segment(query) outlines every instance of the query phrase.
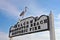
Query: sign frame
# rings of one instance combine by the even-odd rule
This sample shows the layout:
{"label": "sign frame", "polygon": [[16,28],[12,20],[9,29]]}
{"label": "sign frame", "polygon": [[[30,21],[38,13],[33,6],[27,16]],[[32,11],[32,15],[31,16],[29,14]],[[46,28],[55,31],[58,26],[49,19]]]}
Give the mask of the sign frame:
{"label": "sign frame", "polygon": [[[26,33],[13,36],[10,36],[10,31],[12,27],[10,27],[9,34],[10,39],[12,37],[20,36],[28,34],[32,34],[33,33],[45,31],[49,30],[49,16],[45,15],[41,15],[37,20],[37,21],[42,17],[44,16],[47,17],[48,22],[47,23],[48,28],[46,29],[37,31],[31,32]],[[31,18],[29,17],[27,18],[26,18],[20,21],[22,21],[26,19]],[[33,16],[33,18],[34,18],[34,17]]]}

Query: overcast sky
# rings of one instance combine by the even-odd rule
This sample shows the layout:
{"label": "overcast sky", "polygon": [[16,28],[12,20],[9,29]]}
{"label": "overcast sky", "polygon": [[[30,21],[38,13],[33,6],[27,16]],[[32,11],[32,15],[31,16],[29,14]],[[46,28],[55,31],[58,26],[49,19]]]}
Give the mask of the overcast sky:
{"label": "overcast sky", "polygon": [[[59,36],[60,38],[60,30],[59,32],[60,28],[60,0],[0,0],[0,40],[9,40],[8,36],[9,34],[9,30],[10,26],[14,25],[20,18],[19,15],[24,9],[25,6],[29,7],[28,8],[26,13],[24,17],[35,16],[33,17],[44,15],[49,15],[50,14],[50,10],[54,11],[53,12],[54,18],[54,24],[56,37],[56,40],[60,40]],[[14,37],[13,40],[50,40],[50,36],[49,31],[44,31],[46,32],[40,32],[26,35],[22,36]]]}

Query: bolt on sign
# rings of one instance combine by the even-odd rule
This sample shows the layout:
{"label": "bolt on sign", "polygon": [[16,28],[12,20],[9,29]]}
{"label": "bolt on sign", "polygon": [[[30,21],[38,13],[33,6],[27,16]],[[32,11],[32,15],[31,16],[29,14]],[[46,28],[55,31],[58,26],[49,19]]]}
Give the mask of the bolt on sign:
{"label": "bolt on sign", "polygon": [[45,31],[49,30],[49,16],[45,15],[41,15],[40,17],[32,17],[34,16],[28,17],[24,19],[19,20],[19,22],[18,22],[13,26],[10,27],[9,34],[10,39],[11,37],[20,36],[27,34],[35,33],[38,32]]}

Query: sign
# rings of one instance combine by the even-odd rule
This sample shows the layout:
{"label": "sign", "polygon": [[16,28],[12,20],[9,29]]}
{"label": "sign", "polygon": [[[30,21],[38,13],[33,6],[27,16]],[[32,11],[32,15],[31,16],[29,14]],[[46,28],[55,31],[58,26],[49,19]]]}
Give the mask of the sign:
{"label": "sign", "polygon": [[39,17],[31,17],[33,16],[20,20],[21,21],[16,23],[18,24],[16,24],[10,28],[9,33],[9,37],[11,38],[12,37],[19,36],[27,34],[39,32],[49,30],[49,16],[45,15],[43,15]]}

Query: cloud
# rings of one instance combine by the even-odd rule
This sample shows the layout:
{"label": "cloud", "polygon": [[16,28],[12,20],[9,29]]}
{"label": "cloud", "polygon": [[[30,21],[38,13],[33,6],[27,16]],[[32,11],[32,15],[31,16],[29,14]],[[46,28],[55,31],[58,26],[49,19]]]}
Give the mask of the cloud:
{"label": "cloud", "polygon": [[55,19],[60,20],[60,14],[59,14],[57,15],[56,15]]}
{"label": "cloud", "polygon": [[0,40],[8,40],[9,39],[7,34],[3,32],[0,32]]}
{"label": "cloud", "polygon": [[[24,17],[28,17],[28,16],[39,16],[43,14],[48,14],[48,12],[46,11],[47,9],[39,7],[39,5],[37,5],[37,3],[35,1],[28,0],[27,2],[26,0],[22,0],[22,1],[21,0],[18,0],[16,1],[14,0],[13,1],[11,0],[11,1],[7,1],[7,0],[0,0],[0,9],[5,11],[9,13],[5,13],[5,16],[7,15],[8,16],[9,16],[8,18],[13,17],[15,20],[17,17],[20,18],[19,15],[21,13],[21,10],[20,9],[23,8],[24,9],[23,7],[27,6],[29,8]],[[19,10],[18,8],[20,8]],[[17,7],[19,7],[17,8]],[[20,10],[20,12],[19,11]]]}
{"label": "cloud", "polygon": [[55,18],[54,19],[55,23],[55,27],[58,28],[60,27],[60,14],[54,16]]}
{"label": "cloud", "polygon": [[41,32],[39,33],[35,33],[26,35],[13,38],[13,40],[20,40],[18,39],[23,40],[25,39],[26,40],[49,40],[49,36],[48,32],[43,33],[45,32]]}
{"label": "cloud", "polygon": [[56,29],[56,33],[55,31],[56,36],[56,40],[60,40],[60,31],[59,33],[60,28]]}
{"label": "cloud", "polygon": [[60,21],[55,21],[55,27],[58,28],[60,27]]}
{"label": "cloud", "polygon": [[25,16],[25,17],[28,16],[36,16],[45,15],[49,14],[47,11],[47,9],[40,7],[41,6],[36,3],[38,2],[35,2],[35,0],[30,1],[32,0],[28,1],[25,1],[28,3],[26,4],[28,8],[26,13]]}
{"label": "cloud", "polygon": [[[50,36],[49,31],[44,31],[46,32],[41,32],[29,34],[21,36],[18,36],[11,39],[13,40],[50,40]],[[8,34],[4,32],[0,32],[0,40],[9,40]],[[60,30],[59,32],[60,28],[55,30],[56,40],[60,40]]]}
{"label": "cloud", "polygon": [[9,13],[4,13],[7,15],[14,16],[18,16],[19,12],[16,6],[15,6],[6,0],[0,0],[0,10],[3,10]]}
{"label": "cloud", "polygon": [[[30,34],[22,36],[14,37],[13,40],[20,40],[18,39],[23,40],[50,40],[50,36],[49,38],[50,35],[48,31],[44,31],[46,32],[41,32],[37,33],[33,34],[35,33],[31,34]],[[56,39],[56,40],[60,40],[59,36],[60,38],[60,32],[59,31],[60,29],[55,29],[57,30],[55,31]]]}
{"label": "cloud", "polygon": [[[19,11],[16,6],[7,1],[7,0],[0,0],[0,9],[8,12],[8,13],[6,13],[6,15],[9,15],[14,17],[18,17],[19,14]],[[43,14],[50,14],[47,12],[47,9],[44,8],[38,7],[39,5],[36,4],[35,1],[31,1],[31,0],[30,1],[26,3],[26,6],[28,4],[28,8],[30,8],[28,10],[29,10],[27,14],[30,14],[25,16],[30,16],[30,15],[33,15],[33,16],[39,16]],[[40,32],[40,33],[30,34],[30,35],[19,36],[19,37],[16,37],[12,39],[17,40],[18,39],[18,40],[21,39],[21,40],[25,40],[26,39],[26,40],[49,40],[49,32],[47,31],[47,32]],[[5,33],[3,32],[0,32],[0,40],[9,40],[9,38],[8,38],[8,34]],[[57,17],[55,19],[57,19],[55,20],[55,26],[56,26],[56,28],[58,27],[60,28],[60,14],[57,15]],[[59,36],[60,37],[60,32],[59,31],[60,29],[56,29],[56,38],[57,40],[60,40]],[[19,1],[19,6],[21,3],[24,3],[25,4],[24,2],[26,2],[26,1],[23,2],[23,1],[20,3]],[[59,21],[56,21],[56,20],[59,20]],[[22,7],[23,5],[21,5]],[[15,1],[15,0],[14,0]],[[20,1],[20,0],[19,0]],[[29,4],[28,4],[29,3]]]}

